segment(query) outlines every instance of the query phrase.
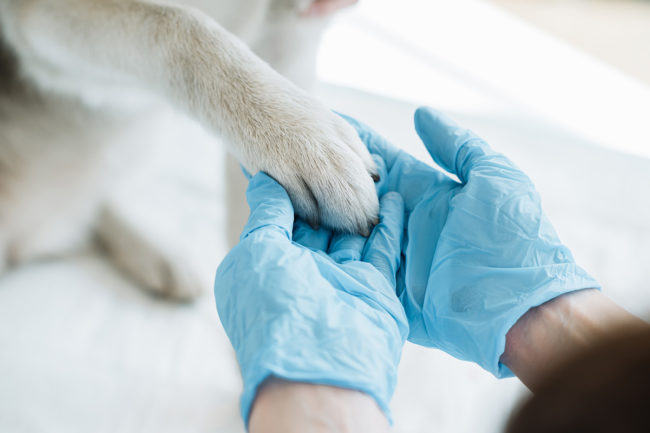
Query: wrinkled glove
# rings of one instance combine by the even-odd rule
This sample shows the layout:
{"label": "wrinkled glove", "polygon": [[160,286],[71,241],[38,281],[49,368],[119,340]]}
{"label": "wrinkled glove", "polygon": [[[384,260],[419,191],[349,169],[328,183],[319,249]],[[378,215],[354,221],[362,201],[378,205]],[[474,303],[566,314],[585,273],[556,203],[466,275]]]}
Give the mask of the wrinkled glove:
{"label": "wrinkled glove", "polygon": [[404,342],[408,333],[407,320],[401,304],[395,295],[395,274],[399,266],[401,236],[403,232],[403,202],[397,193],[386,194],[380,202],[380,222],[367,239],[357,235],[332,235],[324,229],[316,231],[298,220],[293,233],[294,212],[287,193],[278,183],[264,173],[258,173],[250,181],[247,193],[250,216],[239,243],[227,256],[218,268],[215,281],[215,295],[218,312],[224,328],[235,350],[243,378],[244,388],[241,403],[242,415],[247,426],[252,402],[258,388],[267,377],[273,376],[288,380],[338,386],[362,391],[372,396],[390,419],[388,404],[396,385],[396,372]]}
{"label": "wrinkled glove", "polygon": [[403,196],[407,217],[407,228],[402,251],[403,257],[397,280],[397,293],[407,313],[410,327],[409,340],[417,344],[439,348],[460,359],[474,361],[498,377],[511,376],[511,372],[499,360],[505,349],[506,334],[516,321],[530,309],[565,293],[586,288],[599,288],[599,284],[574,262],[571,252],[560,240],[542,210],[539,195],[530,179],[504,156],[492,150],[484,140],[431,109],[419,108],[414,116],[416,129],[434,161],[445,170],[457,176],[460,183],[387,143],[383,138],[354,119],[345,117],[356,129],[372,153],[381,156],[380,174],[382,179],[378,192],[397,191]]}

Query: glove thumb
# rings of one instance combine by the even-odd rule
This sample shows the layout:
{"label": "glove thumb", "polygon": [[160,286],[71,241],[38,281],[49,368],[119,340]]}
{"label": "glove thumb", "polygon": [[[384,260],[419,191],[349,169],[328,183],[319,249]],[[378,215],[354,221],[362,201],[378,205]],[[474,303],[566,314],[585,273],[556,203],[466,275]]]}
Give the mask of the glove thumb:
{"label": "glove thumb", "polygon": [[290,240],[294,221],[294,210],[288,195],[284,188],[272,178],[263,172],[260,172],[251,178],[246,192],[246,196],[250,209],[250,216],[240,238],[242,240],[255,231],[266,227],[270,227],[281,230]]}
{"label": "glove thumb", "polygon": [[[421,107],[416,110],[414,118],[415,126],[417,132],[434,161],[445,170],[457,176],[465,184],[471,164],[466,164],[472,161],[473,157],[492,152],[488,145],[479,137],[469,130],[462,127],[448,117],[439,112],[428,107]],[[470,151],[471,158],[459,157],[459,153],[463,147]]]}
{"label": "glove thumb", "polygon": [[508,158],[492,149],[489,144],[469,130],[462,127],[441,113],[426,107],[420,107],[415,114],[415,128],[430,154],[436,163],[449,172],[456,175],[462,183],[467,183],[472,171],[497,178],[507,178],[530,184],[530,179],[513,163]]}

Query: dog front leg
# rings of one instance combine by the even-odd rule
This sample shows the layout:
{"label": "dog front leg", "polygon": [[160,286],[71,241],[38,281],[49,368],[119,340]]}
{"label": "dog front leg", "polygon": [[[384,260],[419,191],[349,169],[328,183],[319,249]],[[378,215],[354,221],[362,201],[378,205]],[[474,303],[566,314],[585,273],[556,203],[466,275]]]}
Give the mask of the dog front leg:
{"label": "dog front leg", "polygon": [[315,225],[322,222],[330,227],[367,234],[377,218],[378,201],[370,175],[376,175],[376,165],[354,130],[349,125],[270,68],[237,39],[204,14],[194,10],[150,1],[106,0],[3,0],[0,11],[5,36],[21,55],[22,60],[37,81],[72,92],[81,87],[78,83],[91,81],[100,88],[109,84],[126,87],[145,87],[186,111],[208,127],[225,135],[235,155],[251,173],[266,171],[287,189],[298,214]]}
{"label": "dog front leg", "polygon": [[[238,77],[237,70],[255,70],[260,64],[242,43],[205,15],[192,9],[161,4],[151,1],[113,0],[4,0],[0,5],[1,28],[6,39],[20,57],[23,72],[47,89],[71,93],[83,92],[85,86],[109,89],[108,95],[116,88],[143,88],[154,92],[198,117],[206,118],[214,128],[222,127],[230,105],[225,100],[233,94],[229,91]],[[124,98],[123,94],[117,94],[115,98]]]}

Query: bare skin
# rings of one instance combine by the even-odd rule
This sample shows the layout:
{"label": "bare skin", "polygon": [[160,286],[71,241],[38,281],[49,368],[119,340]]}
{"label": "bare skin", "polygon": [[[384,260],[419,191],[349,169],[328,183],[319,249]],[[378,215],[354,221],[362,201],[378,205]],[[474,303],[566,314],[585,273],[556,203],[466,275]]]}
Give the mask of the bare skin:
{"label": "bare skin", "polygon": [[612,335],[648,326],[646,322],[629,313],[597,290],[583,290],[556,298],[536,308],[529,310],[511,329],[507,335],[506,349],[500,360],[529,388],[534,392],[545,375],[563,361],[594,344]]}
{"label": "bare skin", "polygon": [[389,424],[386,417],[374,400],[366,394],[359,391],[328,386],[289,382],[278,379],[271,379],[266,382],[259,391],[251,413],[248,430],[253,433],[328,433],[368,432],[383,433],[389,431]]}
{"label": "bare skin", "polygon": [[[529,311],[513,326],[507,335],[506,349],[501,359],[533,392],[545,373],[567,358],[614,333],[649,326],[646,322],[627,312],[597,290],[584,290],[561,296]],[[290,382],[274,379],[267,382],[260,390],[252,410],[249,427],[251,433],[308,433],[389,432],[388,420],[371,397],[358,391],[324,386]]]}

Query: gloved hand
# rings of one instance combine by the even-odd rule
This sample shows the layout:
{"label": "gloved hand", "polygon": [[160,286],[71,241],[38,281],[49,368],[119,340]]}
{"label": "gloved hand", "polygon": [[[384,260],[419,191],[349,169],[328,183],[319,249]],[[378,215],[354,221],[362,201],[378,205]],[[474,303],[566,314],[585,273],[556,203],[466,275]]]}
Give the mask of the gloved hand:
{"label": "gloved hand", "polygon": [[242,415],[247,426],[252,403],[259,385],[270,375],[288,380],[356,389],[371,395],[389,417],[388,403],[394,391],[397,367],[408,329],[405,313],[395,294],[395,273],[399,266],[401,236],[403,232],[403,202],[398,193],[387,194],[380,200],[380,222],[367,239],[357,235],[332,235],[324,229],[315,231],[301,221],[297,221],[293,232],[294,212],[287,193],[278,183],[264,173],[259,173],[250,180],[246,196],[252,212],[238,244],[218,267],[215,282],[215,296],[220,319],[235,350],[243,378],[244,389],[241,401]]}
{"label": "gloved hand", "polygon": [[504,156],[492,150],[486,142],[441,114],[426,108],[419,108],[414,116],[416,129],[434,161],[448,172],[458,176],[460,183],[387,143],[383,138],[354,119],[345,117],[354,126],[372,153],[381,156],[379,194],[395,190],[403,196],[408,219],[401,267],[398,273],[397,292],[408,316],[410,328],[409,340],[420,345],[437,347],[460,359],[474,361],[498,377],[513,375],[499,360],[505,349],[506,334],[516,321],[530,309],[567,292],[588,288],[599,288],[599,284],[576,264],[569,249],[562,244],[542,210],[540,198],[530,179]]}

